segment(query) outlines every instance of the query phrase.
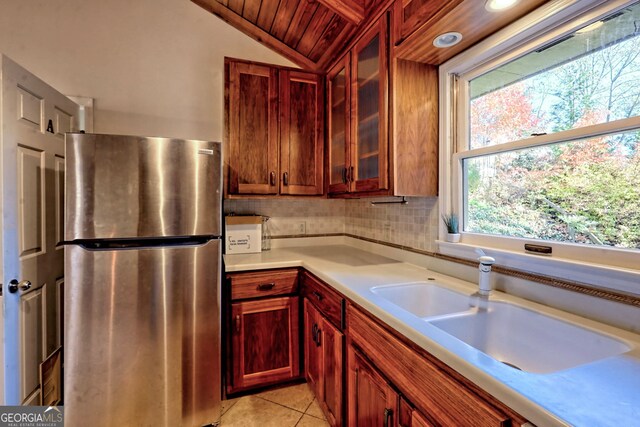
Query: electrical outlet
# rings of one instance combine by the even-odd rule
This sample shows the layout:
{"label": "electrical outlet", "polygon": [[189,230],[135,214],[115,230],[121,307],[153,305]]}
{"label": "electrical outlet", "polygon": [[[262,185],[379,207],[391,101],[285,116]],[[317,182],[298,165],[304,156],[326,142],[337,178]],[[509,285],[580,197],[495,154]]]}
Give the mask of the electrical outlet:
{"label": "electrical outlet", "polygon": [[306,234],[306,222],[304,221],[299,221],[296,226],[298,234]]}

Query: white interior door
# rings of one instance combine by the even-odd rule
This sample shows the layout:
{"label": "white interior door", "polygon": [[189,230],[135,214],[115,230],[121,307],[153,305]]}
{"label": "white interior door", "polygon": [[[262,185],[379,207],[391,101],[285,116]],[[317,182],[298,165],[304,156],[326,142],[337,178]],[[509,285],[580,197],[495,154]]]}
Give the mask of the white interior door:
{"label": "white interior door", "polygon": [[64,249],[57,246],[62,240],[64,185],[64,133],[77,130],[79,106],[5,56],[0,55],[2,87],[1,92],[0,170],[2,195],[0,199],[2,261],[0,265],[2,281],[3,362],[0,367],[4,382],[2,403],[7,405],[26,404],[39,404],[40,388],[38,371],[40,362],[57,346],[57,283],[62,279],[64,268]]}

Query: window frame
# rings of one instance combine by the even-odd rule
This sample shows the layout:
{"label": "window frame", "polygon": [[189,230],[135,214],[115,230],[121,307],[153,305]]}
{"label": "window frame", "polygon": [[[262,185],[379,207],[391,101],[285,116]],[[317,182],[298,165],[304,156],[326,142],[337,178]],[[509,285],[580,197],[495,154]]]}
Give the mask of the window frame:
{"label": "window frame", "polygon": [[[440,120],[440,214],[457,213],[464,223],[463,159],[597,136],[640,128],[640,116],[538,136],[487,147],[468,149],[469,118],[469,81],[497,67],[562,37],[611,13],[637,2],[637,0],[557,0],[546,4],[480,43],[458,55],[441,66],[439,72]],[[496,258],[499,264],[536,273],[626,292],[640,293],[640,252],[636,250],[544,240],[542,244],[553,247],[553,256],[532,255],[524,251],[524,243],[541,243],[541,240],[467,232],[461,229],[461,243],[443,242],[446,229],[440,222],[438,248],[441,253],[468,258],[476,258],[475,249],[479,247]]]}

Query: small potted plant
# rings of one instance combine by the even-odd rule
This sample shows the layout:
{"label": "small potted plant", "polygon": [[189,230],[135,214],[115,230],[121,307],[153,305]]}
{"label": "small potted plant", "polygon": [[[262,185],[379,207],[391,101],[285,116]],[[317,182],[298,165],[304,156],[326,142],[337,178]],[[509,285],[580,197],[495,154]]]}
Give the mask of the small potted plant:
{"label": "small potted plant", "polygon": [[446,241],[453,243],[458,243],[460,240],[459,225],[458,216],[452,213],[447,215],[442,215],[443,220],[447,230]]}

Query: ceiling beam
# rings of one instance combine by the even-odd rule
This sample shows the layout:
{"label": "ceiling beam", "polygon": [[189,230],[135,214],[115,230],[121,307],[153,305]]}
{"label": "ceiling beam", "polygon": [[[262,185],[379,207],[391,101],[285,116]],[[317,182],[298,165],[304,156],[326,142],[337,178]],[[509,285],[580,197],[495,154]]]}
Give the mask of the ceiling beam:
{"label": "ceiling beam", "polygon": [[358,26],[364,19],[364,8],[361,1],[355,0],[319,0],[317,1],[348,21]]}
{"label": "ceiling beam", "polygon": [[217,16],[237,29],[292,61],[301,67],[308,70],[318,71],[318,64],[298,52],[284,43],[263,30],[256,25],[245,19],[215,0],[192,0],[192,2]]}

